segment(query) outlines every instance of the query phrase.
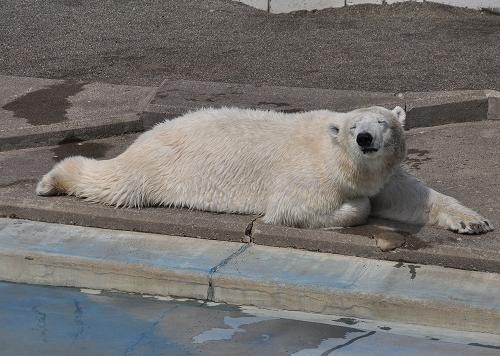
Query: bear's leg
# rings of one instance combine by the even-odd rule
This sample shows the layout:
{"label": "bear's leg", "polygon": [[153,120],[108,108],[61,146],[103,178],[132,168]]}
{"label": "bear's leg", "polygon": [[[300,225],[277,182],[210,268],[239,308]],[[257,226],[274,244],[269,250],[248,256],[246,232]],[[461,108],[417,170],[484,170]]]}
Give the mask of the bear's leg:
{"label": "bear's leg", "polygon": [[371,199],[373,216],[409,223],[422,225],[429,224],[449,229],[458,233],[471,234],[477,234],[492,231],[493,227],[490,222],[471,209],[467,208],[455,199],[440,193],[426,186],[416,178],[400,170],[390,180],[378,194]]}
{"label": "bear's leg", "polygon": [[316,209],[305,206],[301,204],[274,204],[268,207],[263,220],[267,223],[280,224],[298,227],[317,228],[348,227],[365,223],[370,213],[370,200],[366,197],[351,200],[343,204],[337,209],[331,213],[322,215],[318,214]]}
{"label": "bear's leg", "polygon": [[371,212],[370,200],[366,197],[354,199],[343,204],[331,214],[318,216],[312,218],[313,222],[309,227],[323,228],[342,227],[347,227],[365,224]]}

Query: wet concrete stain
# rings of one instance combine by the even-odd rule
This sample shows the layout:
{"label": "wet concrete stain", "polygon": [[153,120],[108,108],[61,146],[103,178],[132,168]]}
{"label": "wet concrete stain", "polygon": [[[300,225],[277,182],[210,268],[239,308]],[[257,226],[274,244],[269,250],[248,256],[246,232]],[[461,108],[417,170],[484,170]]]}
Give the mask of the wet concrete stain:
{"label": "wet concrete stain", "polygon": [[407,156],[404,162],[408,165],[410,169],[419,170],[421,165],[425,162],[431,160],[431,158],[426,156],[431,152],[427,150],[412,149],[408,149],[407,152]]}
{"label": "wet concrete stain", "polygon": [[46,320],[47,316],[45,312],[40,311],[38,306],[33,306],[31,310],[35,313],[36,321],[35,327],[33,329],[38,331],[41,338],[44,343],[48,342],[47,341],[47,336],[46,338],[47,331]]}
{"label": "wet concrete stain", "polygon": [[30,125],[38,126],[54,124],[63,122],[68,120],[67,110],[72,106],[68,98],[82,91],[84,87],[87,83],[81,82],[66,81],[62,83],[52,85],[46,88],[37,90],[26,94],[6,104],[2,108],[13,113],[14,117],[26,120]]}
{"label": "wet concrete stain", "polygon": [[143,332],[142,332],[134,342],[128,346],[123,354],[125,356],[132,354],[136,354],[136,348],[143,342],[149,343],[153,337],[155,330],[158,326],[165,318],[169,311],[164,311],[155,322],[154,322]]}
{"label": "wet concrete stain", "polygon": [[486,344],[474,343],[470,343],[467,345],[481,347],[486,348],[500,350],[500,346],[490,345]]}
{"label": "wet concrete stain", "polygon": [[[415,279],[417,274],[416,269],[421,268],[421,266],[419,266],[411,264],[407,264],[406,267],[408,267],[410,275],[410,279]],[[404,267],[406,265],[402,262],[398,262],[398,263],[393,266],[393,267],[398,268]]]}
{"label": "wet concrete stain", "polygon": [[351,227],[335,230],[338,232],[344,234],[349,234],[363,236],[367,237],[374,240],[377,247],[383,252],[390,251],[405,245],[408,238],[412,235],[407,232],[389,228],[382,228],[377,226],[371,225],[361,225],[359,226]]}
{"label": "wet concrete stain", "polygon": [[411,277],[409,278],[412,279],[412,280],[416,278],[417,272],[416,274],[416,269],[420,268],[420,266],[412,265],[408,265],[408,266],[410,273]]}
{"label": "wet concrete stain", "polygon": [[340,319],[332,320],[333,321],[340,322],[349,325],[354,325],[358,323],[358,320],[357,320],[353,318],[338,318]]}
{"label": "wet concrete stain", "polygon": [[79,301],[75,299],[74,302],[74,308],[75,306],[74,315],[74,319],[75,323],[78,327],[77,331],[73,337],[73,341],[75,341],[83,334],[85,329],[85,325],[83,321],[83,310],[81,306]]}
{"label": "wet concrete stain", "polygon": [[97,159],[105,157],[106,153],[112,146],[104,143],[86,142],[79,138],[75,136],[70,136],[59,142],[57,147],[53,148],[52,150],[54,154],[52,158],[54,161],[58,162],[68,157],[80,155],[86,157]]}
{"label": "wet concrete stain", "polygon": [[286,109],[280,110],[281,112],[286,113],[296,113],[305,112],[306,110],[302,108],[293,108],[291,109]]}
{"label": "wet concrete stain", "polygon": [[261,105],[271,105],[275,107],[279,108],[287,106],[289,106],[289,104],[284,102],[273,102],[261,101],[256,104]]}

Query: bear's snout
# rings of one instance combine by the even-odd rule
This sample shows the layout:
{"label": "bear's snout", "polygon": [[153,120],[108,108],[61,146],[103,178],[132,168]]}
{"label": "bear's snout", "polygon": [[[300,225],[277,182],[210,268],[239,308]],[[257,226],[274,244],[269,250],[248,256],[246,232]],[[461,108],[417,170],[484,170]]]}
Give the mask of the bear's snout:
{"label": "bear's snout", "polygon": [[366,148],[371,146],[373,141],[373,136],[368,132],[362,132],[358,134],[356,138],[356,141],[361,148]]}

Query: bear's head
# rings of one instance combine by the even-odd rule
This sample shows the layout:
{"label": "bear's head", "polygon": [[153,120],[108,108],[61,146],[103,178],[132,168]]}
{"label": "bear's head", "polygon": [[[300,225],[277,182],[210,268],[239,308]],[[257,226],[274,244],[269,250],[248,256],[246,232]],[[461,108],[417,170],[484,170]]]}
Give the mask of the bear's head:
{"label": "bear's head", "polygon": [[372,107],[359,109],[344,114],[343,118],[335,125],[331,127],[333,135],[335,136],[338,143],[342,145],[344,150],[350,151],[350,157],[356,161],[365,163],[369,165],[373,164],[378,165],[383,161],[384,165],[394,166],[399,165],[406,155],[406,146],[404,134],[405,111],[401,107],[397,107],[391,110],[381,107],[376,106]]}

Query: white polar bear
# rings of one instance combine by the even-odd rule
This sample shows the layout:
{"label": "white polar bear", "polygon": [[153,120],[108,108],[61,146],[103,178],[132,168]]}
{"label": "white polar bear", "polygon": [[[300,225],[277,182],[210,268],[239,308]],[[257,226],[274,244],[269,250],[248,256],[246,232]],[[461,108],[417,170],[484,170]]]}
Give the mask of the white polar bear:
{"label": "white polar bear", "polygon": [[137,207],[161,205],[220,212],[263,214],[265,222],[300,227],[320,228],[363,224],[370,215],[416,224],[431,224],[447,228],[460,233],[481,233],[494,229],[488,221],[452,198],[434,191],[400,169],[400,165],[406,154],[403,126],[405,118],[405,111],[398,107],[391,111],[381,107],[371,107],[344,113],[323,110],[290,114],[276,112],[233,108],[203,109],[160,124],[142,135],[124,152],[116,158],[99,161],[79,156],[68,158],[58,163],[39,183],[36,190],[39,195],[69,194],[85,198],[89,201],[118,206]]}

